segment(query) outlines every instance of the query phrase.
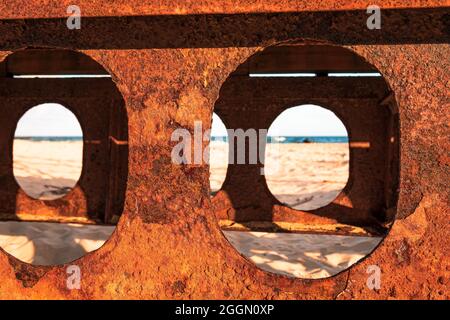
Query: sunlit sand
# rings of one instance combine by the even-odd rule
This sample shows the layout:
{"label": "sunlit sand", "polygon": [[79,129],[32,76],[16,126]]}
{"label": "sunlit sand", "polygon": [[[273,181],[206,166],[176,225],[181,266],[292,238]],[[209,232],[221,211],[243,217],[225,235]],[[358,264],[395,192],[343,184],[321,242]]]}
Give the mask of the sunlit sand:
{"label": "sunlit sand", "polygon": [[[308,210],[319,208],[333,201],[346,185],[349,174],[349,148],[347,143],[290,143],[286,144],[268,144],[266,150],[265,168],[267,185],[279,201],[295,209]],[[210,147],[211,157],[210,161],[211,185],[212,192],[220,189],[226,175],[228,159],[228,146],[226,142],[213,142]]]}
{"label": "sunlit sand", "polygon": [[58,198],[70,191],[76,184],[81,174],[81,170],[83,147],[82,141],[33,141],[16,139],[14,142],[14,163],[13,167],[15,178],[23,190],[30,196],[37,199],[46,200],[50,200]]}
{"label": "sunlit sand", "polygon": [[17,258],[22,261],[39,265],[55,265],[69,262],[81,257],[87,253],[100,248],[113,232],[115,228],[114,226],[104,226],[34,222],[19,222],[9,221],[7,222],[0,222],[0,247]]}
{"label": "sunlit sand", "polygon": [[[275,233],[232,231],[224,231],[226,238],[245,256],[264,270],[290,276],[305,278],[321,278],[333,275],[345,269],[372,251],[379,242],[381,238],[283,233]],[[348,145],[338,144],[290,144],[280,145],[282,158],[270,159],[281,161],[276,175],[268,177],[268,183],[271,190],[281,201],[297,209],[305,209],[322,206],[333,200],[345,185],[348,175]],[[114,226],[104,226],[49,223],[37,222],[0,222],[0,245],[3,249],[23,261],[39,265],[51,265],[69,262],[101,247],[113,232]],[[76,184],[81,172],[82,142],[35,142],[19,140],[14,143],[14,170],[16,178],[29,195],[42,199],[54,199],[62,196]],[[211,189],[219,189],[226,175],[227,143],[213,142],[211,146]],[[265,162],[269,167],[272,162]]]}
{"label": "sunlit sand", "polygon": [[308,234],[278,233],[256,232],[224,231],[226,238],[245,256],[264,270],[293,277],[308,278],[314,279],[328,277],[346,269],[372,251],[380,243],[381,238]]}

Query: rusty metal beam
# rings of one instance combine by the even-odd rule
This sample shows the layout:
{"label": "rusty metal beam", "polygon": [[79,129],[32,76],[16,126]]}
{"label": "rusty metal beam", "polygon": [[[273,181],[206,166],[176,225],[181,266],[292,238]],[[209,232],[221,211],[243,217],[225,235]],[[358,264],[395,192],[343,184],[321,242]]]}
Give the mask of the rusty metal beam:
{"label": "rusty metal beam", "polygon": [[341,73],[364,72],[378,72],[374,67],[352,54],[348,51],[336,46],[279,46],[270,48],[257,55],[241,66],[236,70],[235,74],[262,73]]}
{"label": "rusty metal beam", "polygon": [[[308,77],[304,78],[290,77],[285,78],[257,77],[236,76],[233,83],[230,83],[228,87],[223,87],[220,93],[221,100],[231,103],[234,101],[241,101],[241,96],[235,93],[244,93],[250,97],[252,101],[263,101],[269,98],[272,100],[289,102],[294,96],[297,99],[302,98],[307,99],[324,98],[333,97],[337,99],[377,99],[381,100],[387,94],[386,84],[384,79],[379,77]],[[291,94],[293,90],[297,93],[295,95]],[[326,92],[322,88],[327,88]]]}
{"label": "rusty metal beam", "polygon": [[72,51],[62,50],[51,50],[47,49],[43,50],[37,49],[30,49],[32,50],[19,51],[6,59],[6,74],[15,75],[68,75],[72,74],[91,75],[106,75],[108,74],[101,66],[91,59]]}

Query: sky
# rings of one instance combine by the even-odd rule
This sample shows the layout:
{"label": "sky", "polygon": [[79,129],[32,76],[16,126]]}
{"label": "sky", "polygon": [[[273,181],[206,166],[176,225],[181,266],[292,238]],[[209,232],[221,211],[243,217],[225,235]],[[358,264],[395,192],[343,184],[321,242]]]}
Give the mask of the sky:
{"label": "sky", "polygon": [[[333,112],[321,107],[313,105],[303,105],[290,108],[281,113],[274,121],[270,127],[268,133],[269,136],[346,136],[348,135],[345,127],[341,121]],[[225,126],[220,118],[214,113],[213,116],[213,123],[211,133],[212,136],[225,136],[227,135]]]}
{"label": "sky", "polygon": [[[334,113],[324,108],[313,105],[305,105],[290,108],[281,113],[274,121],[269,129],[268,136],[347,136],[347,132],[343,124]],[[37,106],[26,112],[17,125],[16,134],[17,137],[30,136],[71,136],[82,137],[82,130],[78,121],[74,114],[66,108],[58,104],[49,103]],[[213,119],[212,136],[227,136],[226,127],[218,116],[214,112]]]}
{"label": "sky", "polygon": [[52,103],[47,103],[36,106],[27,111],[18,122],[15,134],[16,137],[39,136],[65,136],[82,137],[82,129],[75,115],[66,108],[61,105]]}

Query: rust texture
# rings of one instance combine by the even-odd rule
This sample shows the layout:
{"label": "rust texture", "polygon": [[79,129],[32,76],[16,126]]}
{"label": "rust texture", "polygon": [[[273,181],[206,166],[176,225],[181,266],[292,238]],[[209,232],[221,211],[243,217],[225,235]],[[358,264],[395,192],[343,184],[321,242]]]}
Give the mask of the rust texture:
{"label": "rust texture", "polygon": [[[102,0],[78,0],[77,4],[82,10],[84,16],[119,16],[146,15],[161,15],[174,14],[178,15],[212,13],[238,13],[271,12],[321,11],[350,10],[358,9],[365,10],[368,5],[366,0],[340,1],[325,0],[310,2],[295,0],[270,1],[266,0],[240,0],[231,5],[229,0],[163,0],[143,2],[138,0],[125,1],[121,0],[110,1],[106,6]],[[11,0],[0,4],[0,17],[13,18],[37,18],[66,16],[67,6],[75,4],[69,0],[62,0],[30,1],[25,4],[18,0]],[[387,9],[398,8],[428,8],[450,6],[450,0],[383,0],[379,6]]]}
{"label": "rust texture", "polygon": [[[0,119],[1,132],[0,145],[3,151],[0,156],[0,220],[11,219],[44,220],[52,220],[76,218],[80,221],[100,221],[109,223],[122,213],[125,192],[127,171],[127,116],[123,100],[111,79],[96,78],[88,79],[25,79],[5,77],[0,82],[0,107],[5,113]],[[33,107],[46,102],[59,103],[73,112],[79,121],[83,132],[83,167],[79,181],[72,191],[60,199],[49,201],[33,199],[20,188],[14,177],[13,168],[13,137],[18,122],[24,113]],[[46,54],[48,59],[56,61],[69,53],[63,51],[43,50],[42,54]],[[20,70],[21,66],[11,64],[14,60],[14,54],[6,59],[0,67],[12,71]],[[26,51],[19,51],[19,55],[23,55]],[[38,69],[34,72],[39,74]]]}
{"label": "rust texture", "polygon": [[[345,78],[318,77],[314,78],[254,78],[232,74],[222,87],[214,110],[222,119],[228,129],[267,129],[280,113],[290,107],[310,103],[322,106],[334,112],[343,122],[349,134],[350,158],[350,170],[348,183],[342,192],[332,203],[309,214],[283,206],[271,193],[261,172],[262,164],[248,165],[229,165],[226,179],[221,191],[213,198],[214,208],[221,218],[236,221],[273,221],[310,222],[321,223],[319,217],[326,217],[322,221],[326,223],[330,222],[368,226],[378,222],[383,225],[393,218],[387,212],[395,207],[398,176],[398,121],[387,105],[380,105],[391,92],[383,79],[367,77]],[[304,46],[298,46],[297,55],[301,55]],[[342,50],[344,55],[352,55],[349,51]],[[324,52],[330,49],[324,45]],[[238,144],[233,143],[236,150]]]}
{"label": "rust texture", "polygon": [[[198,13],[217,12],[211,1],[189,2],[185,5],[168,1],[166,8],[125,9],[122,3],[109,9],[98,1],[85,4],[86,12],[115,16],[84,18],[81,31],[68,31],[64,19],[50,17],[61,16],[47,2],[33,1],[26,5],[14,1],[0,5],[0,61],[17,50],[29,47],[51,47],[77,50],[97,61],[111,74],[122,96],[128,117],[128,175],[123,212],[115,232],[103,247],[72,263],[82,268],[81,290],[67,290],[66,285],[66,265],[44,268],[27,265],[0,251],[0,298],[131,299],[198,298],[253,299],[377,299],[450,298],[449,286],[450,264],[447,254],[449,247],[448,201],[449,161],[448,153],[449,61],[448,8],[439,1],[416,1],[417,8],[411,8],[402,1],[387,1],[382,31],[367,31],[364,4],[342,7],[331,1],[321,1],[313,5],[288,1],[271,4],[267,1],[238,1],[233,8],[218,5],[220,15],[204,15]],[[303,43],[335,45],[350,49],[382,73],[398,107],[399,127],[399,203],[389,204],[386,216],[395,216],[395,222],[380,246],[363,261],[344,272],[328,279],[314,280],[293,279],[264,272],[242,257],[224,238],[210,200],[207,165],[173,165],[170,156],[173,145],[170,141],[173,130],[179,128],[194,130],[194,120],[210,123],[214,106],[229,76],[247,59],[264,48],[283,41],[304,39]],[[381,290],[371,290],[366,286],[368,265],[378,265],[382,271]],[[375,118],[365,119],[372,131],[371,119],[387,127],[383,106]],[[395,183],[390,176],[382,180],[391,188]],[[376,91],[377,86],[361,83],[360,87]],[[1,88],[7,87],[8,80],[0,78]],[[142,15],[134,18],[120,16],[128,14]],[[380,198],[370,204],[382,205]],[[369,102],[362,107],[377,106]],[[387,167],[375,165],[380,171]],[[20,6],[18,13],[11,12]]]}

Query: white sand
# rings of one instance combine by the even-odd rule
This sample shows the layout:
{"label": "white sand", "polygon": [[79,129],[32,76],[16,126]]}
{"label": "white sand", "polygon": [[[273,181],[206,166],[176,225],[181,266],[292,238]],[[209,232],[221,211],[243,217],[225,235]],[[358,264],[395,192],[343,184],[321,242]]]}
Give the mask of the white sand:
{"label": "white sand", "polygon": [[210,187],[212,192],[216,192],[220,190],[225,179],[227,171],[228,161],[228,142],[216,141],[212,141],[209,147],[210,155],[209,159],[210,171]]}
{"label": "white sand", "polygon": [[[345,186],[348,179],[349,165],[349,149],[347,144],[341,143],[329,144],[299,143],[297,144],[268,144],[266,155],[266,172],[271,172],[266,178],[269,189],[280,201],[296,209],[309,210],[323,206],[332,201]],[[14,147],[14,174],[19,184],[26,193],[35,198],[50,200],[63,196],[75,186],[81,174],[83,145],[81,141],[71,142],[35,142],[24,140],[15,140]],[[210,182],[212,192],[220,189],[226,175],[228,159],[228,143],[215,141],[210,145],[210,169],[211,175]]]}
{"label": "white sand", "polygon": [[[236,249],[264,270],[304,278],[316,278],[325,277],[338,273],[371,252],[380,240],[379,238],[349,237],[325,235],[224,231],[225,235]],[[278,155],[281,166],[277,175],[267,177],[270,189],[279,199],[296,208],[306,209],[324,205],[333,200],[346,183],[348,172],[348,148],[346,144],[281,144]],[[39,265],[53,265],[72,261],[100,247],[109,238],[115,227],[86,225],[33,222],[0,222],[0,246],[6,251],[23,261]],[[34,142],[19,140],[14,143],[14,172],[21,186],[32,196],[43,199],[53,199],[62,196],[75,185],[81,173],[82,155],[82,142]],[[227,143],[213,142],[211,146],[211,190],[219,190],[226,174],[227,158]],[[276,163],[272,155],[266,159],[266,168]]]}
{"label": "white sand", "polygon": [[320,143],[299,143],[295,144],[268,144],[267,149],[265,163],[266,180],[269,189],[279,201],[295,209],[302,210],[310,210],[319,208],[328,204],[333,201],[346,185],[349,175],[349,148],[347,143],[332,143],[328,144]]}
{"label": "white sand", "polygon": [[35,222],[17,222],[9,221],[7,222],[0,222],[0,247],[4,250],[22,261],[38,265],[54,265],[69,262],[78,259],[87,253],[99,249],[111,235],[115,228],[114,226],[102,226],[71,224],[66,224]]}
{"label": "white sand", "polygon": [[48,200],[58,199],[68,193],[76,184],[81,174],[82,164],[82,157],[83,143],[80,141],[63,141],[53,142],[43,141],[41,142],[16,139],[14,142],[13,151],[14,158],[13,167],[15,177],[18,183],[25,192],[30,196],[37,199]]}
{"label": "white sand", "polygon": [[[346,185],[349,174],[349,148],[347,143],[332,143],[328,144],[318,143],[292,143],[290,144],[268,144],[266,150],[265,167],[266,179],[268,187],[278,200],[295,209],[302,210],[311,210],[324,206],[333,201]],[[214,193],[220,189],[225,179],[228,160],[228,144],[224,142],[211,142],[210,171],[211,176],[210,181],[211,189]]]}
{"label": "white sand", "polygon": [[[381,238],[281,233],[224,231],[225,236],[238,251],[264,270],[295,277],[316,279],[327,277],[344,270],[362,258],[376,247]],[[32,222],[0,222],[0,247],[22,261],[38,265],[56,265],[76,260],[85,254],[101,247],[115,229],[113,226],[102,226]]]}
{"label": "white sand", "polygon": [[380,242],[381,238],[308,234],[280,233],[254,232],[224,231],[225,236],[238,251],[262,269],[271,272],[295,277],[315,279],[328,277],[346,269],[371,252]]}

